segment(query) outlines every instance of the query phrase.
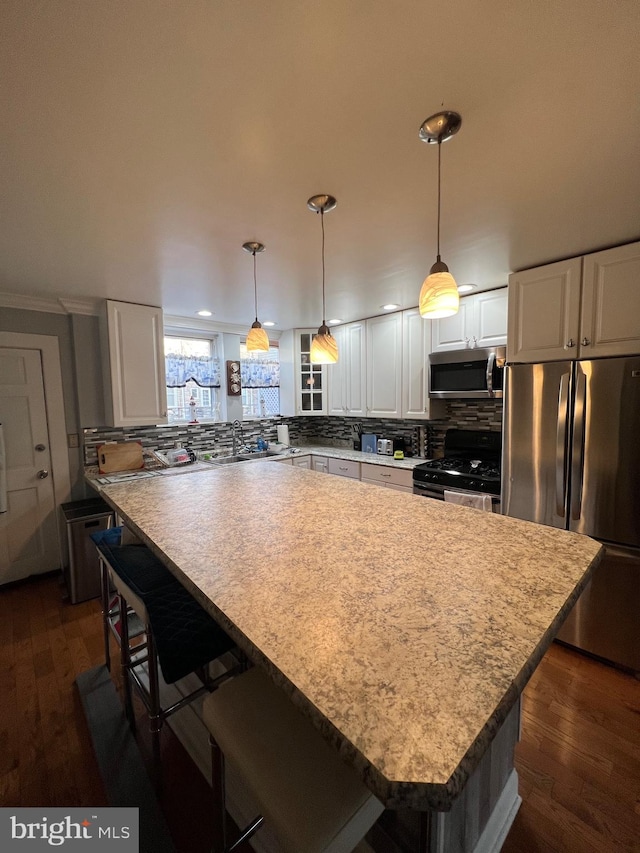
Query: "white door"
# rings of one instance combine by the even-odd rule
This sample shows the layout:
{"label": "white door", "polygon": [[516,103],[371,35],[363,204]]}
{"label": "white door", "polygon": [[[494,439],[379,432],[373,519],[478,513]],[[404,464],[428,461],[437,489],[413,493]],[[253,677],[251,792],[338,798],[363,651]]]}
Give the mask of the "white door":
{"label": "white door", "polygon": [[7,473],[7,512],[0,514],[0,584],[60,568],[59,549],[49,441],[40,350],[4,348],[0,350],[0,421],[3,426]]}

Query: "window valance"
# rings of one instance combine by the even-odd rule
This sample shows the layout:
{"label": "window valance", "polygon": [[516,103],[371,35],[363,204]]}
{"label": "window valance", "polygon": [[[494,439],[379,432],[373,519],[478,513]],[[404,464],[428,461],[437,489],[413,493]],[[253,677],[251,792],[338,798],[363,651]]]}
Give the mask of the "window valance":
{"label": "window valance", "polygon": [[216,388],[221,386],[221,375],[219,359],[211,357],[174,354],[169,354],[165,356],[166,370],[166,387],[184,387],[189,380],[196,382],[200,387],[209,388]]}
{"label": "window valance", "polygon": [[241,384],[243,388],[258,388],[279,387],[280,381],[280,366],[277,361],[265,360],[248,360],[241,360]]}

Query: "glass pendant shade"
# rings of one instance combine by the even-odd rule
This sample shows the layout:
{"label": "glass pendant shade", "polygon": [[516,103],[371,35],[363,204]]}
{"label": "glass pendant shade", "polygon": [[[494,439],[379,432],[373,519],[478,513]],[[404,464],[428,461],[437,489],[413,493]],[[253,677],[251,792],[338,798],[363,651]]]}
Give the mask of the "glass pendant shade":
{"label": "glass pendant shade", "polygon": [[246,347],[248,351],[268,352],[270,347],[268,335],[266,331],[262,327],[260,323],[256,320],[253,324],[249,332],[246,337]]}
{"label": "glass pendant shade", "polygon": [[450,272],[446,271],[438,271],[430,273],[423,283],[419,298],[419,307],[420,315],[426,319],[436,319],[455,315],[459,309],[459,295],[456,283]]}
{"label": "glass pendant shade", "polygon": [[317,334],[313,336],[310,351],[310,361],[314,364],[332,364],[338,362],[338,350],[337,343],[327,326],[324,323],[319,329]]}

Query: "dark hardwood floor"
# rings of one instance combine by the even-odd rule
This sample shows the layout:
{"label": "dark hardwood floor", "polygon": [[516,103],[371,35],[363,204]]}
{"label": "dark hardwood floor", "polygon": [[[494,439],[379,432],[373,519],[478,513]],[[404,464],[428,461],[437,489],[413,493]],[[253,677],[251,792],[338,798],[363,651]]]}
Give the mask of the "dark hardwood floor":
{"label": "dark hardwood floor", "polygon": [[[640,681],[554,644],[524,691],[522,737],[515,754],[523,802],[503,849],[504,853],[611,853],[640,850]],[[1,806],[54,805],[107,805],[74,680],[79,673],[103,662],[100,610],[97,600],[73,606],[63,600],[59,578],[50,576],[0,589],[0,802]],[[165,780],[161,804],[179,853],[197,853],[208,850],[211,836],[208,785],[165,725],[162,746]],[[141,749],[148,757],[149,753],[142,724]]]}

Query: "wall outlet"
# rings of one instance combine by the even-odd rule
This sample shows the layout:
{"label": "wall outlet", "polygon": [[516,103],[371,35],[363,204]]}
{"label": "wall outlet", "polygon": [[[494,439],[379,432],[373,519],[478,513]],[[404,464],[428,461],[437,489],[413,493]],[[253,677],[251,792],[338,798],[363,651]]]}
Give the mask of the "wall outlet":
{"label": "wall outlet", "polygon": [[79,448],[79,435],[76,433],[72,434],[68,434],[68,448]]}

